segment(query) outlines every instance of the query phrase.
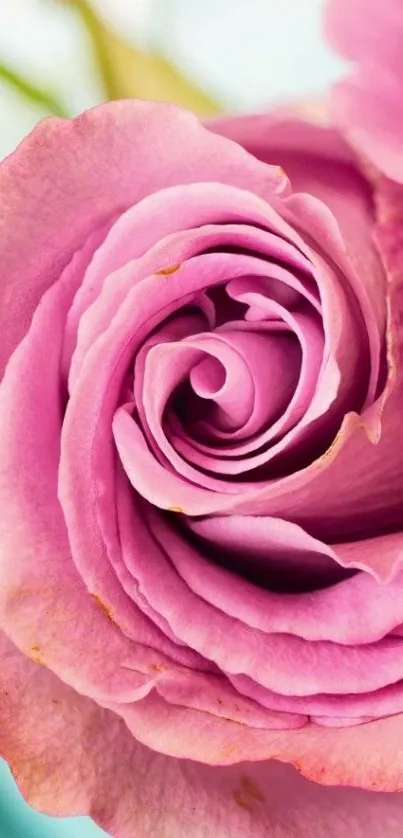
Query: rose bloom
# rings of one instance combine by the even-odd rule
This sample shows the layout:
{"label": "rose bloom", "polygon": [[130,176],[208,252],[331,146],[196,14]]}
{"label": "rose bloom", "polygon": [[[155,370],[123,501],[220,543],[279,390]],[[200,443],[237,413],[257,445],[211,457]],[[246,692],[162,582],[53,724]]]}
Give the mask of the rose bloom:
{"label": "rose bloom", "polygon": [[207,128],[176,106],[127,101],[101,106],[71,122],[52,119],[42,122],[0,168],[1,267],[0,504],[0,594],[1,658],[0,748],[28,802],[57,816],[88,813],[116,838],[204,836],[396,838],[403,818],[403,778],[403,663],[402,226],[403,198],[399,187],[366,167],[334,129],[289,114],[228,119]]}

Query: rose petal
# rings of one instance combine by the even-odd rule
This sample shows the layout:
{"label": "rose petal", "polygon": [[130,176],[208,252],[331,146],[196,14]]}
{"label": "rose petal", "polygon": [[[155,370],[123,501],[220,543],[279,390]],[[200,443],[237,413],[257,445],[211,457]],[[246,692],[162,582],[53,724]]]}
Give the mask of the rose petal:
{"label": "rose petal", "polygon": [[[401,104],[401,88],[403,77],[403,63],[401,46],[403,34],[403,10],[399,0],[332,0],[328,6],[326,18],[326,34],[331,43],[346,56],[358,63],[357,72],[335,87],[332,103],[332,117],[360,151],[364,153],[379,170],[398,182],[403,183],[402,153],[403,111]],[[365,26],[361,25],[364,14]]]}
{"label": "rose petal", "polygon": [[[10,360],[0,390],[0,414],[3,431],[2,438],[0,496],[2,505],[1,556],[4,580],[0,592],[0,616],[2,628],[27,655],[49,667],[68,683],[103,703],[140,701],[153,689],[201,710],[212,712],[212,690],[221,700],[213,706],[217,714],[267,728],[300,725],[300,715],[270,713],[244,698],[234,704],[235,692],[219,680],[207,680],[204,692],[196,688],[198,675],[178,665],[177,661],[197,665],[199,658],[163,633],[116,582],[111,565],[102,560],[106,551],[92,505],[92,514],[81,527],[72,513],[68,487],[64,486],[64,506],[68,513],[68,542],[65,524],[57,498],[57,475],[59,458],[60,410],[58,373],[66,311],[72,298],[71,276],[67,276],[47,292],[35,313],[30,330]],[[81,550],[97,560],[95,577],[88,592],[76,571],[70,551],[70,543],[74,557]],[[51,354],[42,339],[56,327]],[[23,469],[15,465],[23,452]],[[40,470],[39,486],[33,493]],[[80,619],[72,619],[73,612],[79,614]],[[35,563],[29,560],[34,549]]]}
{"label": "rose petal", "polygon": [[370,838],[396,838],[402,818],[403,795],[398,794],[370,793],[356,789],[327,788],[307,781],[292,768],[275,761],[227,767],[213,767],[162,756],[138,743],[118,717],[76,693],[47,670],[27,660],[2,636],[0,640],[3,665],[0,688],[2,692],[0,750],[8,761],[22,793],[31,805],[48,814],[59,816],[89,814],[106,830],[118,838],[132,838],[135,829],[145,835],[157,834],[203,838],[208,834],[229,838],[237,834],[260,838],[273,832],[280,838],[298,838],[304,832],[313,838],[320,838],[324,830],[329,838],[360,838],[364,834]]}
{"label": "rose petal", "polygon": [[[299,696],[321,692],[337,694],[370,692],[403,678],[400,638],[385,638],[377,643],[354,647],[341,646],[323,641],[308,643],[299,637],[280,635],[267,635],[257,629],[252,631],[237,618],[232,618],[194,596],[172,572],[164,556],[177,568],[190,560],[195,550],[184,538],[169,526],[159,513],[147,506],[142,513],[146,520],[152,537],[161,547],[160,555],[154,558],[154,572],[145,568],[142,556],[146,550],[135,549],[133,538],[131,542],[130,560],[133,574],[137,576],[148,600],[168,621],[175,634],[206,658],[217,664],[222,671],[231,674],[246,674],[259,684],[282,694]],[[138,514],[134,509],[132,522],[127,514],[121,522],[121,533],[125,529],[139,532]],[[157,574],[163,584],[156,586],[153,581]]]}
{"label": "rose petal", "polygon": [[[139,203],[120,218],[99,250],[88,270],[73,305],[68,326],[75,336],[80,318],[78,340],[70,371],[70,381],[72,387],[86,352],[102,332],[133,286],[155,273],[159,276],[173,276],[172,266],[179,270],[181,263],[209,248],[225,245],[261,252],[275,261],[282,260],[302,273],[303,280],[298,286],[318,307],[318,295],[311,277],[311,265],[308,256],[299,251],[306,249],[298,237],[294,247],[287,239],[294,239],[292,231],[270,207],[255,195],[220,183],[200,183],[163,190]],[[142,258],[138,258],[144,243],[157,242]],[[185,227],[184,231],[174,235],[180,223]],[[263,232],[255,229],[256,224],[264,228]],[[214,228],[210,222],[218,222]]]}
{"label": "rose petal", "polygon": [[[321,200],[322,214],[325,206],[329,208],[337,220],[347,252],[348,260],[354,271],[356,291],[367,297],[367,303],[363,307],[368,332],[373,346],[372,365],[377,361],[385,324],[385,274],[373,241],[372,235],[374,216],[372,187],[360,172],[358,162],[351,147],[345,142],[339,132],[324,124],[298,117],[298,113],[279,110],[271,114],[220,119],[209,126],[214,130],[238,142],[263,161],[278,160],[290,177],[294,193],[306,193]],[[315,228],[315,218],[301,209],[298,223],[313,233]],[[345,0],[351,11],[355,0]],[[378,334],[378,351],[375,342]]]}
{"label": "rose petal", "polygon": [[[401,39],[403,23],[403,12],[400,0],[352,0],[328,0],[325,17],[325,27],[327,36],[333,45],[348,59],[365,63],[378,64],[385,66],[399,74],[403,74],[403,58],[401,48]],[[361,25],[365,14],[365,26]]]}
{"label": "rose petal", "polygon": [[[163,430],[162,420],[165,408],[175,386],[182,381],[188,371],[193,385],[193,374],[203,363],[201,352],[208,353],[207,357],[221,362],[225,375],[225,382],[216,393],[209,394],[218,409],[209,421],[213,437],[215,428],[242,427],[252,434],[269,424],[274,413],[274,419],[290,398],[296,377],[295,367],[298,363],[297,347],[289,340],[252,332],[227,330],[210,334],[200,334],[184,340],[179,344],[161,344],[150,350],[146,364],[143,399],[145,417],[152,434],[167,459],[179,474],[183,474],[201,485],[208,485],[208,479],[187,464],[168,442]],[[201,456],[197,461],[203,466],[221,472],[221,461]],[[251,467],[249,461],[234,463],[233,472],[242,472]],[[158,371],[162,378],[162,383],[156,376]],[[288,376],[282,371],[288,366]],[[225,460],[223,471],[227,471]]]}
{"label": "rose petal", "polygon": [[57,280],[63,268],[93,231],[145,196],[167,186],[198,181],[218,181],[245,188],[265,197],[287,188],[287,180],[278,168],[263,165],[238,146],[215,136],[201,125],[193,115],[170,104],[159,104],[142,101],[109,102],[88,111],[73,121],[49,119],[40,123],[23,143],[1,164],[0,183],[0,223],[2,235],[1,335],[0,373],[10,355],[26,331],[42,293]]}
{"label": "rose petal", "polygon": [[[290,761],[306,776],[320,783],[335,785],[357,785],[377,791],[401,791],[403,762],[400,744],[400,736],[403,714],[378,720],[354,727],[334,728],[309,724],[300,730],[268,732],[235,725],[203,716],[203,734],[200,735],[202,720],[200,713],[195,717],[193,710],[166,705],[159,697],[152,696],[144,699],[141,705],[124,706],[124,716],[127,724],[136,737],[145,744],[170,755],[190,758],[211,764],[260,760],[274,757],[286,762]],[[147,727],[143,724],[146,716]]]}
{"label": "rose petal", "polygon": [[357,724],[373,719],[392,715],[402,712],[403,706],[403,681],[369,693],[338,696],[325,693],[301,697],[288,697],[266,690],[246,676],[230,676],[230,680],[234,685],[241,695],[248,696],[271,710],[275,710],[287,712],[309,714],[311,720],[322,725],[331,725],[337,727],[341,719],[346,723]]}
{"label": "rose petal", "polygon": [[[74,273],[67,271],[62,279],[45,294],[35,313],[30,330],[9,361],[0,389],[0,422],[2,430],[0,441],[0,505],[2,510],[0,533],[0,557],[2,584],[0,588],[0,620],[2,628],[27,655],[48,665],[67,681],[88,694],[111,697],[133,691],[151,680],[148,664],[155,660],[155,648],[165,649],[180,652],[132,603],[122,589],[115,584],[111,568],[99,575],[98,587],[89,592],[78,575],[72,559],[65,523],[57,496],[62,401],[59,373],[64,321],[78,281]],[[136,641],[133,645],[118,627],[118,622],[129,626],[129,632]],[[110,600],[117,589],[118,593],[110,610]]]}
{"label": "rose petal", "polygon": [[[201,548],[208,547],[208,554],[216,565],[223,566],[256,582],[258,586],[272,590],[284,589],[288,594],[302,585],[318,588],[333,584],[344,578],[346,574],[337,562],[337,554],[326,546],[306,533],[300,528],[290,522],[268,517],[229,516],[186,520],[185,533],[188,529],[202,539]],[[334,592],[335,603],[337,600],[337,588]],[[283,608],[287,608],[286,601]]]}
{"label": "rose petal", "polygon": [[[230,280],[227,286],[227,292],[236,299],[249,303],[249,312],[254,307],[260,311],[260,317],[277,316],[277,320],[248,320],[225,324],[216,331],[225,332],[232,327],[240,331],[252,331],[273,333],[273,329],[280,331],[281,324],[297,337],[301,345],[301,365],[299,379],[288,405],[280,417],[261,432],[251,437],[250,419],[242,429],[234,432],[215,430],[215,437],[225,442],[225,447],[221,447],[218,458],[217,448],[195,439],[190,439],[186,429],[170,413],[169,418],[169,435],[176,448],[190,460],[197,463],[203,467],[208,461],[208,456],[213,457],[223,473],[237,468],[236,463],[226,464],[225,459],[248,454],[281,437],[298,424],[299,431],[302,418],[308,413],[317,385],[318,374],[323,360],[323,331],[320,321],[301,305],[298,312],[290,312],[278,303],[263,296],[264,286],[257,278],[246,280]],[[333,397],[331,375],[327,381],[327,396],[331,402]],[[246,460],[249,468],[262,461],[260,456]],[[290,435],[281,441],[281,448],[288,443]],[[205,424],[199,419],[198,428],[203,429]],[[337,389],[338,376],[336,370],[334,384]],[[247,437],[247,442],[240,442],[241,437]],[[267,452],[262,457],[264,463],[267,459]],[[243,464],[237,465],[242,470]]]}
{"label": "rose petal", "polygon": [[[401,573],[386,585],[381,585],[367,574],[360,574],[325,589],[283,596],[261,588],[207,558],[202,551],[188,551],[186,560],[181,560],[180,554],[175,554],[174,561],[183,579],[196,594],[223,612],[265,632],[292,634],[311,640],[327,639],[333,642],[351,645],[373,642],[390,633],[394,635],[403,615],[403,600],[402,596],[403,574]],[[200,537],[214,539],[214,543],[226,547],[238,544],[241,551],[247,538],[249,549],[244,551],[244,562],[255,555],[257,546],[264,552],[266,561],[281,558],[298,564],[299,557],[308,555],[319,564],[327,557],[342,564],[343,549],[352,545],[336,545],[332,548],[313,538],[297,526],[281,519],[230,516],[223,518],[186,520],[182,523]],[[362,542],[357,542],[357,556],[361,556],[359,546]]]}
{"label": "rose petal", "polygon": [[403,183],[403,166],[402,162],[403,144],[401,139],[403,130],[403,119],[400,94],[402,81],[389,74],[380,67],[379,69],[365,68],[355,72],[346,80],[335,86],[331,101],[331,110],[332,118],[355,146],[381,171],[393,180]]}

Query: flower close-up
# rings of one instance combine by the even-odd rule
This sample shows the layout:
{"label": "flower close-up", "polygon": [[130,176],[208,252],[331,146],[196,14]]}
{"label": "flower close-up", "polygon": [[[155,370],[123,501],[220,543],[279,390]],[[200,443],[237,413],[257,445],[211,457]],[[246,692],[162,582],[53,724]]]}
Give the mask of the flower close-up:
{"label": "flower close-up", "polygon": [[[86,793],[101,824],[115,829],[114,809],[129,805],[119,783],[122,756],[111,732],[124,722],[125,754],[136,741],[149,748],[148,761],[165,754],[180,772],[181,760],[192,759],[204,778],[208,767],[275,759],[293,763],[310,780],[391,791],[401,784],[402,640],[403,607],[401,505],[403,454],[399,442],[402,402],[398,329],[401,290],[390,242],[396,196],[387,184],[375,186],[381,220],[376,220],[373,189],[358,168],[353,154],[333,130],[285,115],[222,120],[209,129],[175,106],[125,102],[102,106],[71,122],[44,121],[1,167],[2,234],[1,345],[4,375],[0,390],[1,626],[4,633],[2,749],[28,797],[44,806],[56,771],[47,750],[60,748],[60,726],[82,724],[97,743],[95,755],[116,775],[116,787],[101,803],[94,790],[95,769],[86,777],[81,748],[75,758],[83,789],[57,779],[61,812]],[[242,769],[234,805],[262,831],[264,790]],[[25,726],[39,724],[30,704],[37,690],[42,738],[38,767]],[[16,717],[6,709],[21,689],[27,694]],[[159,834],[131,826],[112,832],[118,836]],[[232,835],[230,822],[219,834]]]}
{"label": "flower close-up", "polygon": [[[303,838],[397,838],[403,819],[403,429],[403,192],[399,130],[382,136],[352,116],[354,77],[336,86],[328,117],[324,104],[278,109],[268,114],[227,116],[204,122],[177,105],[132,99],[104,103],[72,119],[43,119],[0,166],[0,749],[26,801],[41,812],[57,816],[88,815],[113,838]],[[327,30],[346,56],[357,61],[370,49],[374,74],[375,38],[349,44],[350,11],[338,0],[328,5]],[[354,111],[364,112],[368,88]]]}

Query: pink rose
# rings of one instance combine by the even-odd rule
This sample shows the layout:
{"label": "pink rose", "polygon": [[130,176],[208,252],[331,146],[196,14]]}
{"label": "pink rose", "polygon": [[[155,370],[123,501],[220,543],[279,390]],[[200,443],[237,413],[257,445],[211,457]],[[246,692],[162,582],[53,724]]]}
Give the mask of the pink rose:
{"label": "pink rose", "polygon": [[335,87],[332,110],[334,118],[346,131],[350,137],[379,169],[396,181],[403,183],[403,106],[402,97],[403,75],[403,0],[328,0],[326,29],[330,42],[345,56],[357,64],[354,73]]}
{"label": "pink rose", "polygon": [[46,119],[0,167],[1,269],[1,359],[5,372],[0,388],[0,586],[1,664],[0,747],[27,799],[40,809],[60,815],[88,812],[117,838],[203,836],[396,838],[403,811],[401,795],[377,793],[403,788],[403,572],[402,499],[403,481],[401,341],[402,304],[401,239],[403,200],[401,188],[379,178],[373,184],[365,178],[352,151],[335,131],[285,115],[228,119],[207,131],[195,118],[173,106],[128,101],[102,106],[70,122]]}

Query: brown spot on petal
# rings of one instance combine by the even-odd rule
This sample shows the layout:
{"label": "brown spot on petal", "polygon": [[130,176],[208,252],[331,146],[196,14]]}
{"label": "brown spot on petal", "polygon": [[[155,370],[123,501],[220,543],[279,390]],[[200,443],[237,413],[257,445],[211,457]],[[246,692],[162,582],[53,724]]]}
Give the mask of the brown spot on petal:
{"label": "brown spot on petal", "polygon": [[167,668],[167,666],[162,662],[157,662],[149,665],[149,670],[152,672],[159,673],[164,672]]}
{"label": "brown spot on petal", "polygon": [[322,454],[316,462],[315,465],[320,468],[325,464],[329,464],[334,458],[338,452],[341,444],[341,436],[338,434],[330,445],[328,449]]}
{"label": "brown spot on petal", "polygon": [[246,796],[242,790],[238,790],[234,792],[234,799],[237,804],[244,809],[248,811],[252,811],[253,807],[253,802]]}
{"label": "brown spot on petal", "polygon": [[156,275],[161,275],[163,276],[170,275],[176,272],[181,268],[181,264],[179,263],[169,266],[168,266],[157,271],[156,270]]}
{"label": "brown spot on petal", "polygon": [[28,655],[31,660],[39,665],[45,665],[42,657],[40,653],[41,651],[40,646],[38,645],[33,645],[30,649],[28,653]]}
{"label": "brown spot on petal", "polygon": [[247,776],[243,776],[240,781],[240,787],[235,791],[234,796],[235,802],[241,807],[248,811],[252,811],[255,805],[264,802],[264,796],[253,780]]}
{"label": "brown spot on petal", "polygon": [[55,592],[53,587],[49,586],[17,586],[9,589],[8,599],[12,601],[16,601],[29,599],[31,597],[35,597],[39,596],[42,598],[54,597]]}
{"label": "brown spot on petal", "polygon": [[98,595],[92,593],[91,596],[95,601],[99,607],[110,621],[114,623],[111,612],[109,608],[101,599]]}
{"label": "brown spot on petal", "polygon": [[256,783],[249,777],[245,775],[241,780],[241,785],[244,791],[256,800],[260,802],[264,802],[264,797],[262,793]]}
{"label": "brown spot on petal", "polygon": [[325,465],[329,465],[335,458],[350,436],[358,430],[363,431],[371,443],[375,445],[379,442],[380,432],[380,428],[379,421],[374,421],[372,415],[368,420],[364,419],[359,415],[352,412],[349,416],[351,417],[350,426],[346,432],[344,423],[327,450],[316,460],[313,467],[321,468]]}
{"label": "brown spot on petal", "polygon": [[174,505],[170,507],[169,506],[168,511],[171,512],[179,514],[183,514],[183,508],[177,505]]}
{"label": "brown spot on petal", "polygon": [[237,743],[232,743],[230,744],[225,746],[222,750],[222,758],[226,760],[238,756],[239,752],[239,744]]}

